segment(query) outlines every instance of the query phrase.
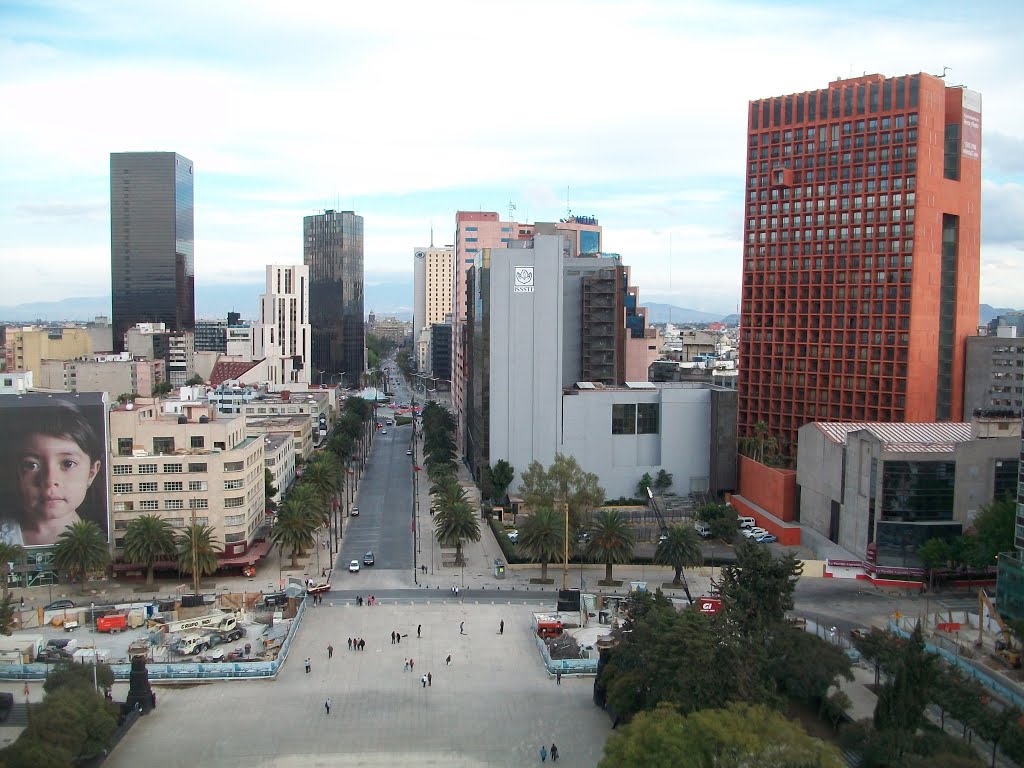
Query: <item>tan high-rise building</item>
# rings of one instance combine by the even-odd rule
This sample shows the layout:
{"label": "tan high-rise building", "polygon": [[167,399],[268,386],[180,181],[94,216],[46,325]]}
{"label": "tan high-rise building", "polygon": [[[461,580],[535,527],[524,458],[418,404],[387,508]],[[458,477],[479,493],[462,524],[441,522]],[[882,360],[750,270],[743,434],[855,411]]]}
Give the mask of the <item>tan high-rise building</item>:
{"label": "tan high-rise building", "polygon": [[311,330],[309,314],[309,267],[305,265],[268,265],[266,269],[266,293],[260,297],[260,317],[253,330],[254,359],[267,359],[270,384],[311,384]]}
{"label": "tan high-rise building", "polygon": [[92,351],[92,342],[88,329],[73,327],[26,327],[19,329],[8,329],[8,370],[17,371],[31,371],[36,381],[42,381],[42,360],[72,360],[90,355]]}
{"label": "tan high-rise building", "polygon": [[428,247],[419,247],[414,250],[414,291],[413,338],[417,367],[420,372],[430,373],[430,329],[432,325],[444,322],[453,312],[453,303],[455,250],[453,244],[438,248],[432,245]]}
{"label": "tan high-rise building", "polygon": [[143,514],[156,514],[180,530],[194,522],[210,526],[217,541],[223,544],[222,562],[246,554],[265,521],[264,474],[264,438],[247,434],[245,416],[220,416],[214,407],[204,401],[184,402],[180,413],[164,413],[161,402],[150,398],[137,398],[135,402],[113,408],[110,413],[111,492],[115,547],[121,548],[128,522]]}

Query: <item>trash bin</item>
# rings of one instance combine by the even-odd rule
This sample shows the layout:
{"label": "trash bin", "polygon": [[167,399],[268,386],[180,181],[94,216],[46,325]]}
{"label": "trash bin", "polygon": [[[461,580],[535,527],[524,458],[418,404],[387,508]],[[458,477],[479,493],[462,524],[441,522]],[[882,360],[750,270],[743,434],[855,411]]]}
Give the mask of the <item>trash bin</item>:
{"label": "trash bin", "polygon": [[506,564],[502,559],[495,559],[493,563],[493,576],[498,579],[505,579]]}

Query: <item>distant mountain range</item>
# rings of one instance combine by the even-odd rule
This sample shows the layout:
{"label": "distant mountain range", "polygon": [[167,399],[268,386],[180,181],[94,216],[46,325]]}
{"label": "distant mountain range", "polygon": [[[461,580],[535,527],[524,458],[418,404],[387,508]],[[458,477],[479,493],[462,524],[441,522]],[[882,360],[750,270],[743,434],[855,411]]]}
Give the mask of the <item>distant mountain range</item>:
{"label": "distant mountain range", "polygon": [[[110,300],[109,296],[75,297],[49,302],[36,302],[0,307],[0,322],[29,323],[39,321],[88,321],[99,315],[110,316]],[[197,317],[207,319],[226,317],[228,311],[239,311],[244,319],[252,319],[256,316],[258,297],[264,289],[264,283],[255,282],[226,285],[196,286]],[[367,282],[364,291],[364,310],[367,315],[372,311],[378,316],[393,316],[406,322],[412,319],[412,281],[400,279],[386,282]],[[720,315],[662,303],[646,303],[649,321],[653,323],[699,323],[722,322],[733,326],[740,321],[737,314]],[[979,323],[986,324],[1000,315],[1017,310],[981,304]]]}

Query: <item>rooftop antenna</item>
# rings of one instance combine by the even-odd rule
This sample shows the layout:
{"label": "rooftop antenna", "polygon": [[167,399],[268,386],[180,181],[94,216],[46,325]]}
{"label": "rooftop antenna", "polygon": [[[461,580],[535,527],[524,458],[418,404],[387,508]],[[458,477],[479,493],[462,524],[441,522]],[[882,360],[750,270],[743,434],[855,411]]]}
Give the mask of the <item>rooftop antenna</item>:
{"label": "rooftop antenna", "polygon": [[567,219],[571,217],[570,198],[570,188],[567,184],[566,191],[566,212],[567,210],[566,217]]}
{"label": "rooftop antenna", "polygon": [[430,248],[434,248],[434,244],[433,227],[431,222],[430,231]]}
{"label": "rooftop antenna", "polygon": [[[673,295],[672,290],[672,246],[673,240],[672,233],[670,230],[669,237],[669,293],[670,297]],[[670,298],[668,318],[669,325],[672,323],[672,299]]]}
{"label": "rooftop antenna", "polygon": [[516,205],[512,202],[510,200],[508,204],[509,216],[509,221],[514,221],[514,214],[517,209]]}
{"label": "rooftop antenna", "polygon": [[941,75],[937,76],[940,78],[945,78],[948,71],[951,71],[952,68],[948,66],[943,66],[943,70]]}

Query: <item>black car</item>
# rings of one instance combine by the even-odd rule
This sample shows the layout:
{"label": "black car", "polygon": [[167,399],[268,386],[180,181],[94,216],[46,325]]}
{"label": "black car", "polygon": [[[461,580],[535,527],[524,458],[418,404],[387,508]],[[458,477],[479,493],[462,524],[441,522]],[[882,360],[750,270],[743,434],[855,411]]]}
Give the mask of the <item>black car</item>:
{"label": "black car", "polygon": [[372,551],[368,551],[363,558],[363,564],[367,566],[373,566],[375,562],[374,554]]}
{"label": "black car", "polygon": [[51,602],[44,607],[44,610],[56,610],[67,609],[76,607],[75,602],[69,599],[62,599]]}

